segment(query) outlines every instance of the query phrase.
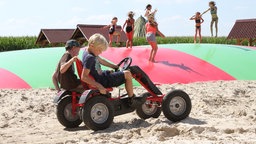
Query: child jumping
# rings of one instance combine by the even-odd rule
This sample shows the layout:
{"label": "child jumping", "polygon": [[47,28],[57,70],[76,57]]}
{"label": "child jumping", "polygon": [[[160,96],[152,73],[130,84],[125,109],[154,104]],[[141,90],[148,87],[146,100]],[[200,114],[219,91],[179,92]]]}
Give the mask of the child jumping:
{"label": "child jumping", "polygon": [[141,98],[135,96],[133,91],[132,76],[131,72],[128,70],[116,72],[102,71],[100,74],[97,69],[96,65],[98,62],[103,65],[114,69],[118,68],[119,67],[115,64],[109,62],[99,56],[103,51],[107,50],[108,46],[107,42],[104,36],[103,36],[99,34],[93,34],[89,39],[88,43],[88,47],[83,54],[83,60],[82,58],[83,65],[82,76],[81,80],[93,86],[99,90],[101,94],[106,94],[107,92],[106,88],[115,87],[119,86],[125,83],[125,88],[129,97],[129,100],[130,106],[135,106],[139,104],[140,104]]}
{"label": "child jumping", "polygon": [[154,16],[157,11],[156,9],[152,12],[151,13],[152,7],[151,3],[150,5],[149,3],[146,7],[146,11],[144,15],[146,18],[150,15],[148,14],[153,14]]}
{"label": "child jumping", "polygon": [[218,35],[218,21],[217,10],[216,3],[214,1],[210,1],[209,4],[209,9],[208,9],[204,12],[201,14],[201,16],[209,11],[211,12],[212,19],[211,22],[210,27],[211,31],[211,35],[213,38],[213,24],[215,23],[216,34],[215,37],[219,36]]}
{"label": "child jumping", "polygon": [[150,53],[149,61],[151,62],[155,62],[155,58],[158,48],[157,42],[156,39],[156,33],[160,35],[161,37],[165,37],[158,29],[158,25],[154,18],[154,14],[150,13],[152,14],[149,14],[147,18],[148,18],[148,21],[145,26],[146,36],[146,38],[149,44],[151,45],[152,49]]}
{"label": "child jumping", "polygon": [[194,43],[196,43],[197,37],[198,34],[200,39],[199,43],[203,42],[202,41],[201,32],[201,25],[204,21],[205,20],[201,17],[200,12],[196,12],[196,15],[193,16],[189,19],[191,20],[195,20],[196,25],[194,26],[196,27],[195,30]]}
{"label": "child jumping", "polygon": [[135,21],[133,17],[134,15],[134,14],[131,10],[128,14],[128,18],[125,22],[123,26],[123,30],[126,25],[126,33],[127,39],[126,43],[126,47],[127,49],[129,44],[131,49],[133,44],[133,40],[134,24]]}
{"label": "child jumping", "polygon": [[111,24],[104,27],[103,26],[104,29],[108,28],[109,30],[109,47],[112,47],[113,37],[113,36],[117,36],[117,39],[116,44],[119,45],[120,37],[121,36],[119,32],[116,31],[116,29],[118,18],[116,17],[114,17],[111,22]]}

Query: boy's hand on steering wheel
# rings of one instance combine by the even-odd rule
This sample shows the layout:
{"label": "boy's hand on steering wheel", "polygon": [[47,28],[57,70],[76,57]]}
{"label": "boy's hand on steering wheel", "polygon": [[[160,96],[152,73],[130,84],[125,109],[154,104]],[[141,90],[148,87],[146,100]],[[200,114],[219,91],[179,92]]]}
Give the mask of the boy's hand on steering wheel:
{"label": "boy's hand on steering wheel", "polygon": [[119,69],[119,66],[117,65],[116,64],[114,68],[113,68],[116,73]]}

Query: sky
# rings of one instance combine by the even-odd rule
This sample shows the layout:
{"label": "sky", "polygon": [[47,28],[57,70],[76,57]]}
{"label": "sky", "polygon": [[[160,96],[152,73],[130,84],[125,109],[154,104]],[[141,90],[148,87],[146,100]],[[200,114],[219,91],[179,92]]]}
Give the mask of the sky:
{"label": "sky", "polygon": [[[115,16],[119,18],[118,24],[123,25],[129,11],[135,11],[135,20],[141,15],[144,15],[145,11],[145,6],[150,3],[153,7],[153,9],[157,9],[156,19],[159,24],[159,29],[167,36],[194,36],[195,22],[188,19],[198,11],[202,12],[208,9],[208,0],[131,0],[56,0],[0,0],[0,16],[1,20],[0,25],[0,36],[38,36],[41,28],[76,28],[76,24],[110,24],[111,19]],[[219,36],[227,36],[232,28],[237,19],[245,19],[256,18],[256,8],[255,10],[256,0],[215,0],[218,9],[219,23]],[[202,36],[210,36],[210,26],[211,16],[209,12],[202,16],[206,22],[202,24]]]}

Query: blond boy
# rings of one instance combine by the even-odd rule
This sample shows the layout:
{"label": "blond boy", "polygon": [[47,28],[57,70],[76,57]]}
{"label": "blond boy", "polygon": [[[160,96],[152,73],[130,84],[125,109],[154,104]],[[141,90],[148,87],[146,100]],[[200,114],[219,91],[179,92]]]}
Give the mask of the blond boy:
{"label": "blond boy", "polygon": [[[101,63],[100,64],[114,69],[118,68],[118,66],[109,62],[105,60],[99,56],[103,51],[107,50],[108,46],[108,42],[106,41],[105,37],[100,34],[95,34],[90,37],[90,38],[88,42],[88,48],[84,51],[82,62],[83,62],[82,81],[83,81],[97,88],[102,94],[106,94],[107,92],[106,88],[115,87],[120,86],[120,85],[125,83],[125,87],[128,95],[132,100],[136,100],[132,98],[136,97],[135,96],[133,92],[132,77],[131,72],[127,70],[123,71],[115,72],[104,71],[100,72],[99,67],[100,68],[97,64],[97,63]],[[90,77],[92,76],[93,78]]]}

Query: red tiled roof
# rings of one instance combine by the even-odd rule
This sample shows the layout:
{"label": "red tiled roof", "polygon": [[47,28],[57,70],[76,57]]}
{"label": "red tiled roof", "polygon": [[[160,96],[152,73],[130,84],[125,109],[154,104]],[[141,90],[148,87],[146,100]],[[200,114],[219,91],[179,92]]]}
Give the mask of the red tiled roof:
{"label": "red tiled roof", "polygon": [[[96,33],[100,33],[101,34],[109,41],[108,33],[108,29],[103,29],[104,26],[107,26],[105,25],[91,25],[79,24],[78,23],[77,28],[74,32],[71,38],[74,39],[84,39],[84,41],[88,41],[89,37]],[[121,42],[125,42],[127,40],[126,35],[123,31],[121,32],[121,26],[118,25],[115,29],[121,33],[120,41]],[[113,41],[115,42],[116,41],[116,37],[113,37]]]}
{"label": "red tiled roof", "polygon": [[52,43],[64,43],[68,40],[69,40],[73,33],[75,29],[41,29],[40,33],[37,39],[36,44],[40,44],[42,42],[46,40],[47,42],[51,44]]}
{"label": "red tiled roof", "polygon": [[248,38],[252,39],[256,38],[256,19],[244,19],[242,20],[237,20],[235,24],[232,29],[227,38],[230,39],[241,39]]}

